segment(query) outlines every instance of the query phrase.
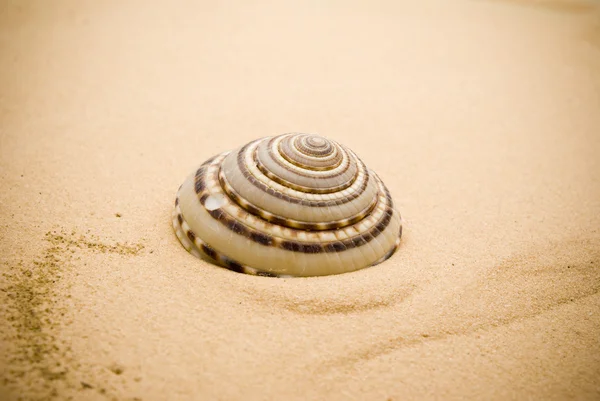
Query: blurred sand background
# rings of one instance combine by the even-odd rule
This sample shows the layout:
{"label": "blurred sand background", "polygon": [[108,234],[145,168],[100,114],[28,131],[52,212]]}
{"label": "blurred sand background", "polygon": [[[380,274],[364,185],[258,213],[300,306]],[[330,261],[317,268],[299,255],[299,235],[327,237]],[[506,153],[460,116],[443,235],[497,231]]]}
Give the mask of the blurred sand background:
{"label": "blurred sand background", "polygon": [[[235,2],[61,1],[5,1],[0,2],[0,336],[0,400],[336,400],[487,399],[600,400],[600,20],[597,1],[241,1]],[[317,132],[350,146],[388,185],[405,220],[401,249],[386,263],[351,274],[309,279],[271,279],[237,274],[205,263],[185,252],[172,232],[170,214],[177,188],[189,172],[206,158],[258,137],[292,131]]]}

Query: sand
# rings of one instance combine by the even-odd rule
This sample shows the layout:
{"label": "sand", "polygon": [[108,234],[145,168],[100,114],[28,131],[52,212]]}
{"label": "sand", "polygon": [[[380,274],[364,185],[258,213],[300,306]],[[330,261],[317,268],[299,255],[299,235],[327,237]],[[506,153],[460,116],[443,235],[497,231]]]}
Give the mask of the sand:
{"label": "sand", "polygon": [[[181,2],[61,1],[4,1],[0,6],[0,312],[0,400],[361,400],[504,399],[600,400],[600,15],[597,2],[559,1],[331,1]],[[397,255],[379,266],[344,275],[304,279],[274,279],[235,274],[192,257],[180,245],[172,231],[170,215],[175,193],[187,174],[206,158],[256,138],[290,131],[317,132],[350,146],[387,184],[404,219],[404,237]]]}

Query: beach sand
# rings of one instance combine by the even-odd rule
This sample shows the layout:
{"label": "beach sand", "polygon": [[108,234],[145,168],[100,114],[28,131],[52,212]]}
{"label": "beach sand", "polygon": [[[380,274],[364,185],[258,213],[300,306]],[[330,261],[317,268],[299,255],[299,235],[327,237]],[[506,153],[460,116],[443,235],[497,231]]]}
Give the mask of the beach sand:
{"label": "beach sand", "polygon": [[[221,2],[5,1],[0,5],[0,289],[0,400],[370,400],[375,401],[481,399],[599,400],[600,392],[600,19],[597,2],[559,1],[289,1]],[[274,279],[237,274],[196,259],[184,250],[173,233],[170,217],[177,188],[197,165],[214,154],[237,147],[253,139],[292,131],[321,133],[352,148],[386,182],[405,221],[400,250],[386,263],[350,274],[306,279]]]}

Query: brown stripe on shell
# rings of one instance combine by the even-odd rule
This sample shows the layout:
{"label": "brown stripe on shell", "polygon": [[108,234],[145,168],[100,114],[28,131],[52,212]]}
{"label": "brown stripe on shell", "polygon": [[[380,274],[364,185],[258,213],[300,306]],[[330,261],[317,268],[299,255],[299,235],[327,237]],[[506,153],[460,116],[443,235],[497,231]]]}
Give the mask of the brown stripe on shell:
{"label": "brown stripe on shell", "polygon": [[218,177],[222,189],[229,197],[233,202],[251,214],[275,224],[292,228],[297,229],[315,231],[322,231],[342,228],[356,223],[371,213],[377,204],[377,197],[374,197],[373,201],[363,210],[351,217],[335,221],[323,222],[310,222],[291,219],[276,215],[256,206],[239,195],[235,190],[228,182],[222,170],[220,170]]}
{"label": "brown stripe on shell", "polygon": [[268,246],[272,246],[274,241],[272,236],[268,234],[258,231],[254,231],[250,233],[250,239],[255,242],[259,243],[262,245]]}
{"label": "brown stripe on shell", "polygon": [[242,265],[237,262],[236,262],[229,258],[222,258],[224,261],[225,267],[232,271],[240,273],[244,273],[244,269]]}
{"label": "brown stripe on shell", "polygon": [[196,237],[193,231],[192,230],[188,230],[187,235],[190,240],[190,241],[194,242],[195,241],[195,237]]}
{"label": "brown stripe on shell", "polygon": [[237,155],[237,161],[238,167],[248,182],[263,192],[290,203],[311,207],[331,207],[350,202],[358,197],[366,190],[370,177],[369,173],[365,166],[365,180],[359,189],[355,192],[341,199],[325,200],[312,200],[293,197],[281,192],[275,190],[257,179],[247,167],[244,161],[244,155],[248,147],[254,143],[249,143],[241,148]]}
{"label": "brown stripe on shell", "polygon": [[217,258],[217,254],[215,250],[211,247],[205,244],[202,244],[200,248],[202,251],[203,252],[210,257],[216,260]]}

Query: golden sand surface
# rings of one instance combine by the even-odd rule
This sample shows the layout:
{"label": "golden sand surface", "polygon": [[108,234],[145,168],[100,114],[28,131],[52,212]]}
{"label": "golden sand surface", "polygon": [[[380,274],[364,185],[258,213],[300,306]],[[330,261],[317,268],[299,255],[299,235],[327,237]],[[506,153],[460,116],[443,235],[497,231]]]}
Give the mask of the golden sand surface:
{"label": "golden sand surface", "polygon": [[[442,400],[599,400],[600,394],[600,16],[597,1],[338,1],[6,1],[0,2],[0,396],[2,400]],[[404,218],[404,234],[400,250],[386,263],[353,273],[309,279],[275,279],[237,274],[195,259],[183,249],[173,233],[170,216],[176,191],[187,175],[206,158],[259,137],[292,131],[316,132],[350,146],[384,180]]]}

